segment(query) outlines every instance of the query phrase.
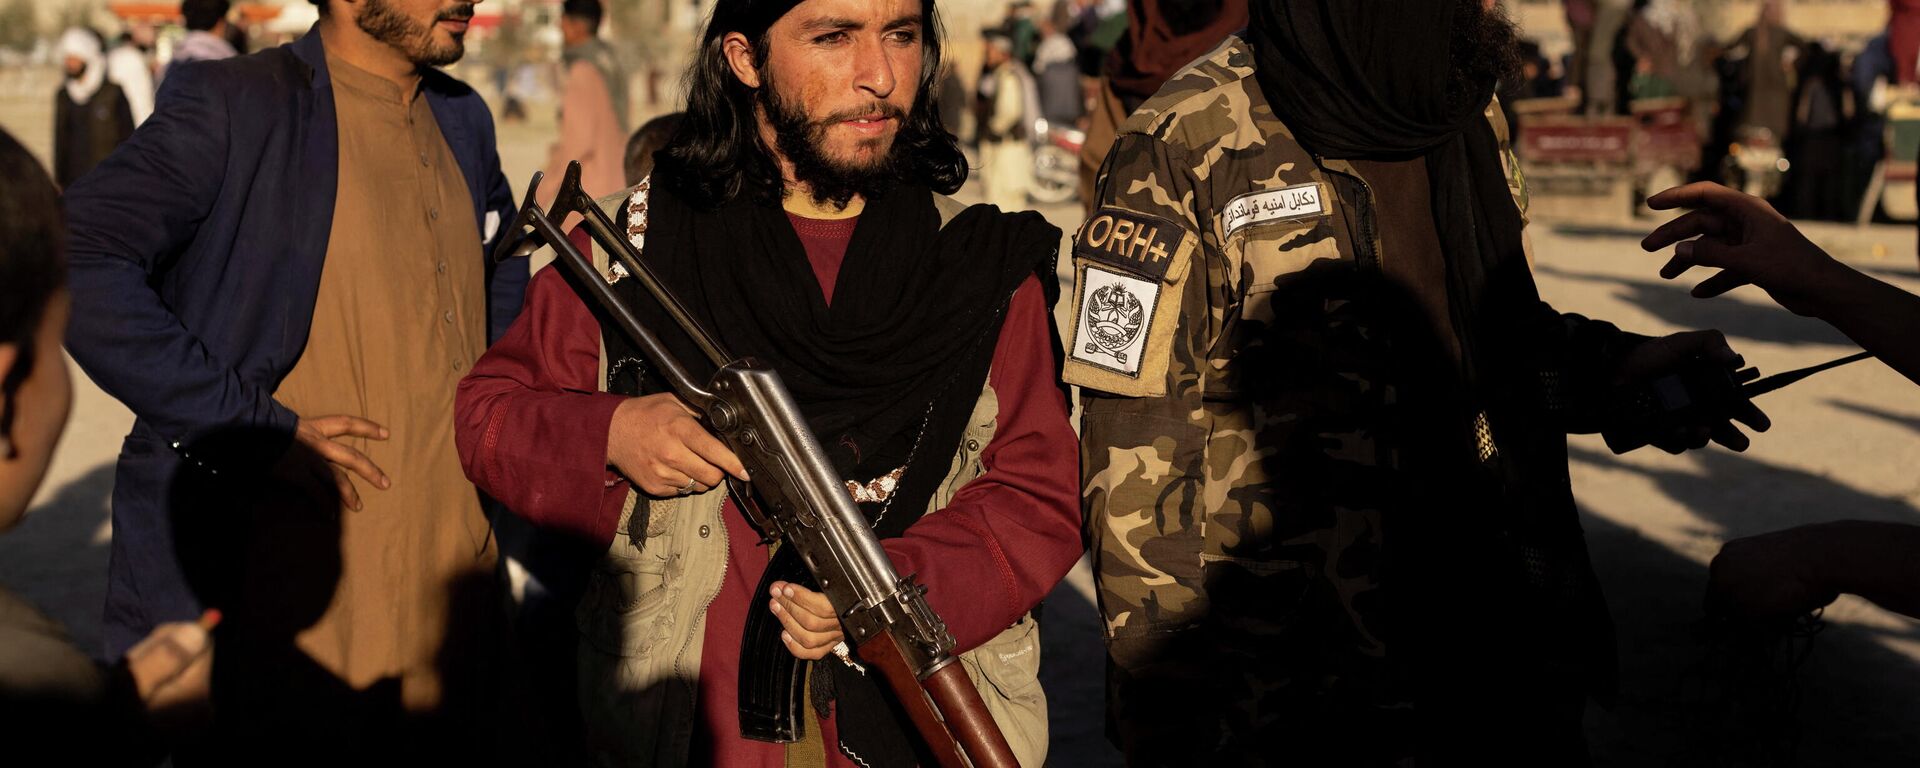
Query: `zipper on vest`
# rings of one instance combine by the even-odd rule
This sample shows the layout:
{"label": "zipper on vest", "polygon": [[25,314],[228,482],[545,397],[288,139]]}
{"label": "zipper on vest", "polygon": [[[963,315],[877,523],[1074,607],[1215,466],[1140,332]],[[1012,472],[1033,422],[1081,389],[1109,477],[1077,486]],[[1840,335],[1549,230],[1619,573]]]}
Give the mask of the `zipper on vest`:
{"label": "zipper on vest", "polygon": [[[691,635],[676,652],[673,662],[675,680],[686,681],[693,704],[688,710],[688,717],[696,721],[699,717],[698,684],[697,675],[690,676],[684,666],[685,651],[694,643],[704,643],[704,634],[707,626],[706,613],[723,588],[730,561],[730,542],[724,519],[726,505],[731,496],[728,490],[729,497],[722,500],[717,520],[713,524],[718,537],[720,572],[714,586],[700,602],[699,621],[702,631]],[[686,728],[680,730],[684,737],[677,746],[675,753],[683,757],[689,754],[692,734],[697,728],[697,723],[688,723]],[[749,610],[754,603],[754,599],[749,596]]]}

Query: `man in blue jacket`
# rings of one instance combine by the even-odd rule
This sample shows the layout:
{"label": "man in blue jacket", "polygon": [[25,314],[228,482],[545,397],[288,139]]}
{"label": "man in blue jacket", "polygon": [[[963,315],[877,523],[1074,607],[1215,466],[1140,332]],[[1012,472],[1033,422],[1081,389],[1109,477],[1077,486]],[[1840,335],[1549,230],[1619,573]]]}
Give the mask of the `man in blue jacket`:
{"label": "man in blue jacket", "polygon": [[[67,191],[75,316],[68,339],[71,352],[93,379],[138,416],[120,456],[113,498],[113,537],[105,632],[108,655],[117,655],[159,623],[196,617],[205,605],[227,610],[216,674],[265,733],[297,728],[352,738],[394,735],[385,722],[440,709],[480,675],[476,643],[491,635],[475,624],[499,606],[490,581],[496,547],[477,493],[462,472],[451,434],[455,386],[470,364],[518,313],[527,276],[524,260],[494,265],[484,256],[507,230],[515,207],[497,155],[491,115],[475,91],[434,67],[457,61],[474,4],[449,0],[314,0],[322,14],[313,31],[295,43],[242,58],[188,64],[169,73],[154,117],[102,165]],[[380,692],[378,715],[295,712],[306,680],[338,692]],[[342,718],[360,724],[359,737],[330,730]],[[220,667],[251,671],[223,678]]]}

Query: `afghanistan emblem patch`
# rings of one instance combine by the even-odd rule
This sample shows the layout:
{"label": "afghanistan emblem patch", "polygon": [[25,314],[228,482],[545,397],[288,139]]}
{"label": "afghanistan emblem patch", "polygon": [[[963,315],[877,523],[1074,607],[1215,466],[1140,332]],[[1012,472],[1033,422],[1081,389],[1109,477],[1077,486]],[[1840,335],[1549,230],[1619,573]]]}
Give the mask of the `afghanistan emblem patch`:
{"label": "afghanistan emblem patch", "polygon": [[1085,312],[1091,342],[1084,351],[1089,354],[1105,351],[1123,364],[1127,362],[1126,350],[1141,331],[1144,315],[1142,305],[1138,298],[1118,285],[1107,285],[1096,290],[1087,300]]}
{"label": "afghanistan emblem patch", "polygon": [[1076,360],[1129,376],[1138,376],[1145,339],[1145,326],[1153,311],[1161,286],[1157,283],[1089,265],[1085,271],[1082,299],[1071,352]]}

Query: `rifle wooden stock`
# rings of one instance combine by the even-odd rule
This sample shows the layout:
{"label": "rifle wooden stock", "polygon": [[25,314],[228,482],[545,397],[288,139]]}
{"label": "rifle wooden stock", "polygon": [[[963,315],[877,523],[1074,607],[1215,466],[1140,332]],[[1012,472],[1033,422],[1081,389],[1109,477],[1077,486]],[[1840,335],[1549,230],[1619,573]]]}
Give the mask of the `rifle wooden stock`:
{"label": "rifle wooden stock", "polygon": [[941,768],[966,768],[969,764],[975,768],[1018,768],[1018,762],[958,659],[954,657],[922,680],[916,678],[892,635],[881,635],[857,647],[857,655],[880,673],[920,734],[946,733],[951,739],[926,739],[925,743]]}

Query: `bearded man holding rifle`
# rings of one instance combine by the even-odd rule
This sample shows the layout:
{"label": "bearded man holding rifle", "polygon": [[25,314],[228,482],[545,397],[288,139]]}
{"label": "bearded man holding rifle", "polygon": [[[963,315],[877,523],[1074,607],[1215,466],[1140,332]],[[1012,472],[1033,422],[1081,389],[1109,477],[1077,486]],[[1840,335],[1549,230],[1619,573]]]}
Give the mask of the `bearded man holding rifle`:
{"label": "bearded man holding rifle", "polygon": [[[707,379],[718,346],[776,373],[897,574],[915,574],[992,720],[1021,764],[1040,765],[1047,743],[1045,702],[1037,681],[1038,634],[1030,612],[1081,553],[1075,440],[1054,374],[1060,359],[1049,324],[1052,264],[1060,234],[1036,214],[960,205],[946,197],[965,181],[965,160],[937,117],[929,93],[940,68],[940,30],[933,0],[720,0],[690,71],[688,114],[647,181],[601,201],[600,243],[577,229],[570,250],[592,253],[592,266],[541,271],[531,282],[524,315],[462,382],[457,404],[461,458],[476,484],[534,523],[604,547],[580,602],[580,701],[596,760],[620,764],[905,765],[949,762],[882,679],[846,613],[811,588],[790,540],[769,548],[726,488],[750,480],[734,433],[675,393],[674,380]],[[712,337],[710,345],[690,336],[623,263],[642,263]],[[638,342],[610,312],[590,310],[582,294],[617,297],[659,342]],[[761,685],[766,659],[790,656],[809,661],[799,686]],[[766,702],[798,701],[796,727],[770,727]]]}

